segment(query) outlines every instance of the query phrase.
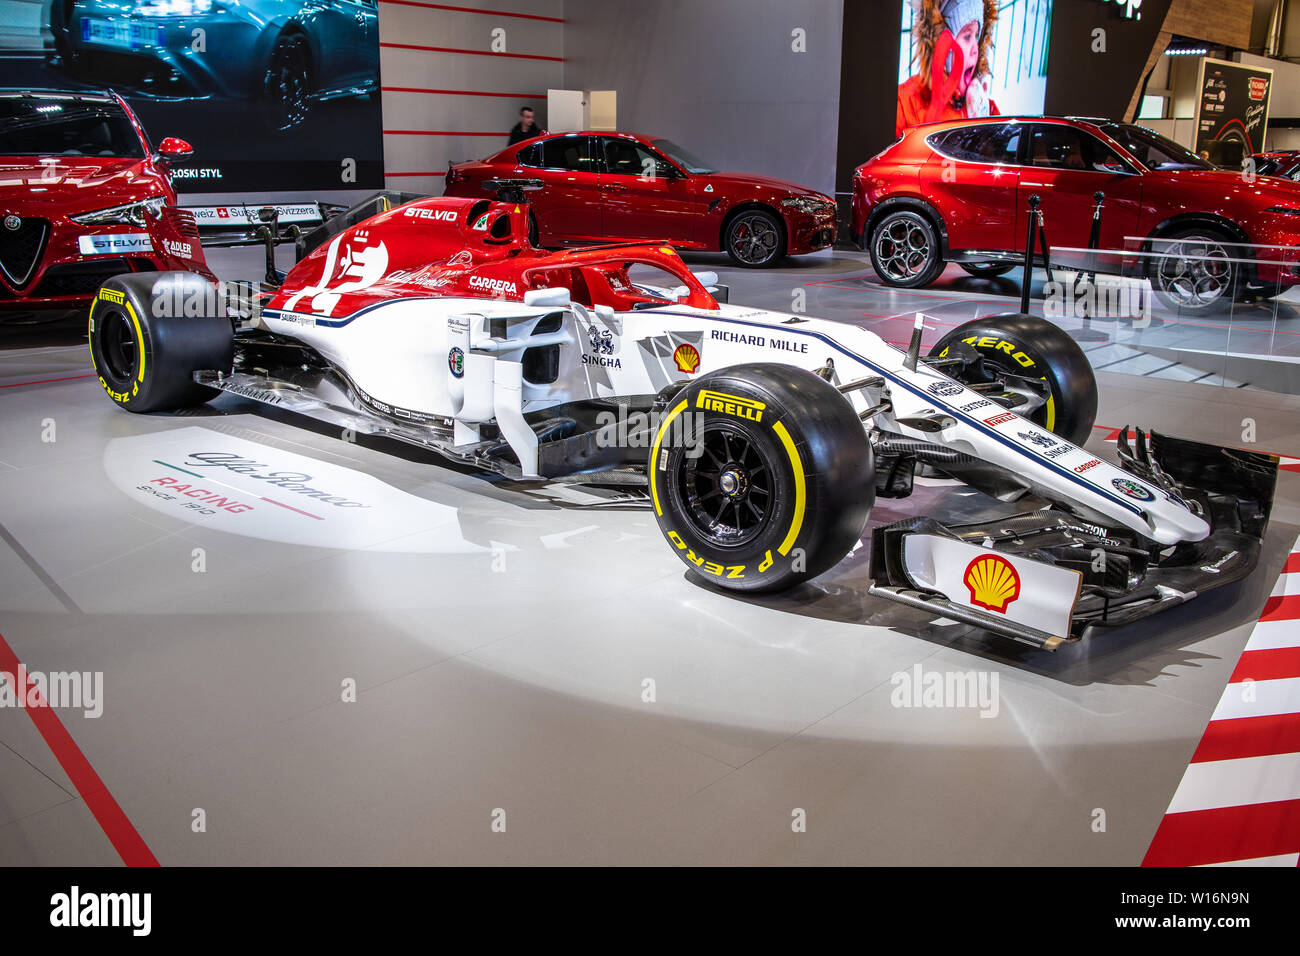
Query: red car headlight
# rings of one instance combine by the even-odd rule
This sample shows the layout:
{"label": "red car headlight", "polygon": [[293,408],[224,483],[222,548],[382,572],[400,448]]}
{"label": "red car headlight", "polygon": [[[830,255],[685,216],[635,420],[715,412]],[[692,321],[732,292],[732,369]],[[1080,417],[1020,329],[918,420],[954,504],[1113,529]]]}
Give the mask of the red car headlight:
{"label": "red car headlight", "polygon": [[833,212],[835,208],[834,203],[827,200],[818,199],[811,197],[791,197],[781,200],[782,206],[804,214],[815,215],[820,213]]}
{"label": "red car headlight", "polygon": [[84,225],[126,224],[144,226],[146,222],[146,216],[156,218],[167,203],[166,196],[156,196],[137,202],[120,205],[82,214],[68,216],[72,221]]}

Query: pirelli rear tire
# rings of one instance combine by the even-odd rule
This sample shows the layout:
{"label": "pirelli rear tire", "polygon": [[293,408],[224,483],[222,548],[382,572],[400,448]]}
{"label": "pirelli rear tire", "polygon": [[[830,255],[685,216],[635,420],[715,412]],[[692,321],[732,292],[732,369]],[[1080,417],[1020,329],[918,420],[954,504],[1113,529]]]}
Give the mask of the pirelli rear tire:
{"label": "pirelli rear tire", "polygon": [[1080,447],[1087,441],[1095,421],[1098,403],[1098,390],[1092,367],[1077,342],[1057,326],[1043,318],[1027,314],[1005,314],[974,319],[948,332],[929,350],[932,356],[946,356],[954,343],[964,343],[980,354],[987,368],[1045,382],[1048,388],[1048,400],[1028,418]]}
{"label": "pirelli rear tire", "polygon": [[181,408],[204,403],[220,392],[193,382],[193,372],[203,370],[231,371],[233,363],[233,325],[224,315],[212,284],[197,274],[178,272],[128,274],[108,280],[98,291],[90,309],[88,334],[93,368],[109,397],[124,409],[140,413]]}
{"label": "pirelli rear tire", "polygon": [[656,433],[648,464],[651,495],[657,521],[672,550],[702,580],[725,589],[752,592],[778,591],[820,575],[841,560],[861,538],[874,498],[875,483],[872,454],[862,425],[848,401],[832,386],[812,373],[779,364],[739,365],[695,381],[674,396]]}

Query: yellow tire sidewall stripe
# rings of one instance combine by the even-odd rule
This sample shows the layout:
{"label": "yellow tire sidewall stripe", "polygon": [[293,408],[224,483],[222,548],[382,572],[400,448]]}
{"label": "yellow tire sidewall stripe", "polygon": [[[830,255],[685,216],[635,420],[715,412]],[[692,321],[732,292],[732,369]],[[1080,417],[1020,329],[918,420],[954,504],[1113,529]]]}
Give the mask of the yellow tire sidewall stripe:
{"label": "yellow tire sidewall stripe", "polygon": [[144,379],[146,358],[145,353],[145,346],[142,328],[137,314],[129,300],[124,303],[132,319],[137,336],[138,342],[139,365],[137,377],[138,382],[143,383]]}
{"label": "yellow tire sidewall stripe", "polygon": [[93,347],[94,317],[94,312],[98,299],[94,299],[91,304],[88,317],[88,343],[93,369],[98,372],[97,363]]}
{"label": "yellow tire sidewall stripe", "polygon": [[683,399],[666,417],[660,427],[653,446],[649,462],[651,495],[656,515],[661,517],[663,512],[659,499],[656,478],[662,440],[672,422],[687,406],[689,400]]}
{"label": "yellow tire sidewall stripe", "polygon": [[[795,488],[794,512],[788,533],[777,550],[783,556],[787,556],[797,540],[805,517],[807,500],[806,477],[799,454],[791,437],[783,422],[778,421],[771,427],[790,459]],[[659,497],[657,483],[658,464],[663,439],[672,422],[687,407],[688,401],[684,399],[666,416],[660,427],[650,455],[650,491],[656,515],[662,516],[663,510]]]}
{"label": "yellow tire sidewall stripe", "polygon": [[771,427],[789,456],[795,481],[795,498],[794,513],[789,531],[777,551],[783,556],[787,556],[796,541],[801,530],[806,508],[806,478],[798,452],[783,422],[778,421]]}

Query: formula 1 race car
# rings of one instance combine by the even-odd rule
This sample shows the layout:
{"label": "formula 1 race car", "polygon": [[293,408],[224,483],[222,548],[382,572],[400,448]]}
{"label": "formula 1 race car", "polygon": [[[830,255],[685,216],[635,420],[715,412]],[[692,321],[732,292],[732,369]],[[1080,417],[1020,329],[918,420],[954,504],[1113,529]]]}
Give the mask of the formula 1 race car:
{"label": "formula 1 race car", "polygon": [[643,242],[547,253],[529,244],[525,183],[501,182],[502,201],[444,197],[414,201],[352,225],[302,258],[246,322],[233,322],[209,280],[189,273],[120,276],[101,287],[88,320],[94,367],[110,397],[128,411],[151,412],[202,403],[226,391],[362,433],[393,436],[512,479],[642,486],[670,549],[701,579],[723,589],[756,592],[788,588],[827,571],[858,545],[876,497],[907,497],[917,475],[952,477],[1004,503],[1021,502],[1019,514],[950,526],[922,514],[872,530],[871,593],[1047,649],[1147,616],[1245,576],[1255,566],[1272,504],[1277,458],[1141,432],[1121,435],[1118,467],[1081,448],[1093,425],[1098,394],[1091,368],[1075,342],[1045,319],[1023,314],[976,319],[950,332],[921,357],[919,328],[907,353],[854,326],[732,305],[714,273],[692,273],[670,247]]}

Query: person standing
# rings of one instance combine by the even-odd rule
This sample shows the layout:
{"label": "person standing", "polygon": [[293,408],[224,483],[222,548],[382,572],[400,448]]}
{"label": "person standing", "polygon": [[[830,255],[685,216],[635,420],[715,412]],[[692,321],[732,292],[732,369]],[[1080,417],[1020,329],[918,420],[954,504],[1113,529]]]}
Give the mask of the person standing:
{"label": "person standing", "polygon": [[519,113],[520,120],[510,131],[508,145],[512,145],[537,136],[542,135],[546,132],[535,123],[534,110],[529,106],[523,106]]}

